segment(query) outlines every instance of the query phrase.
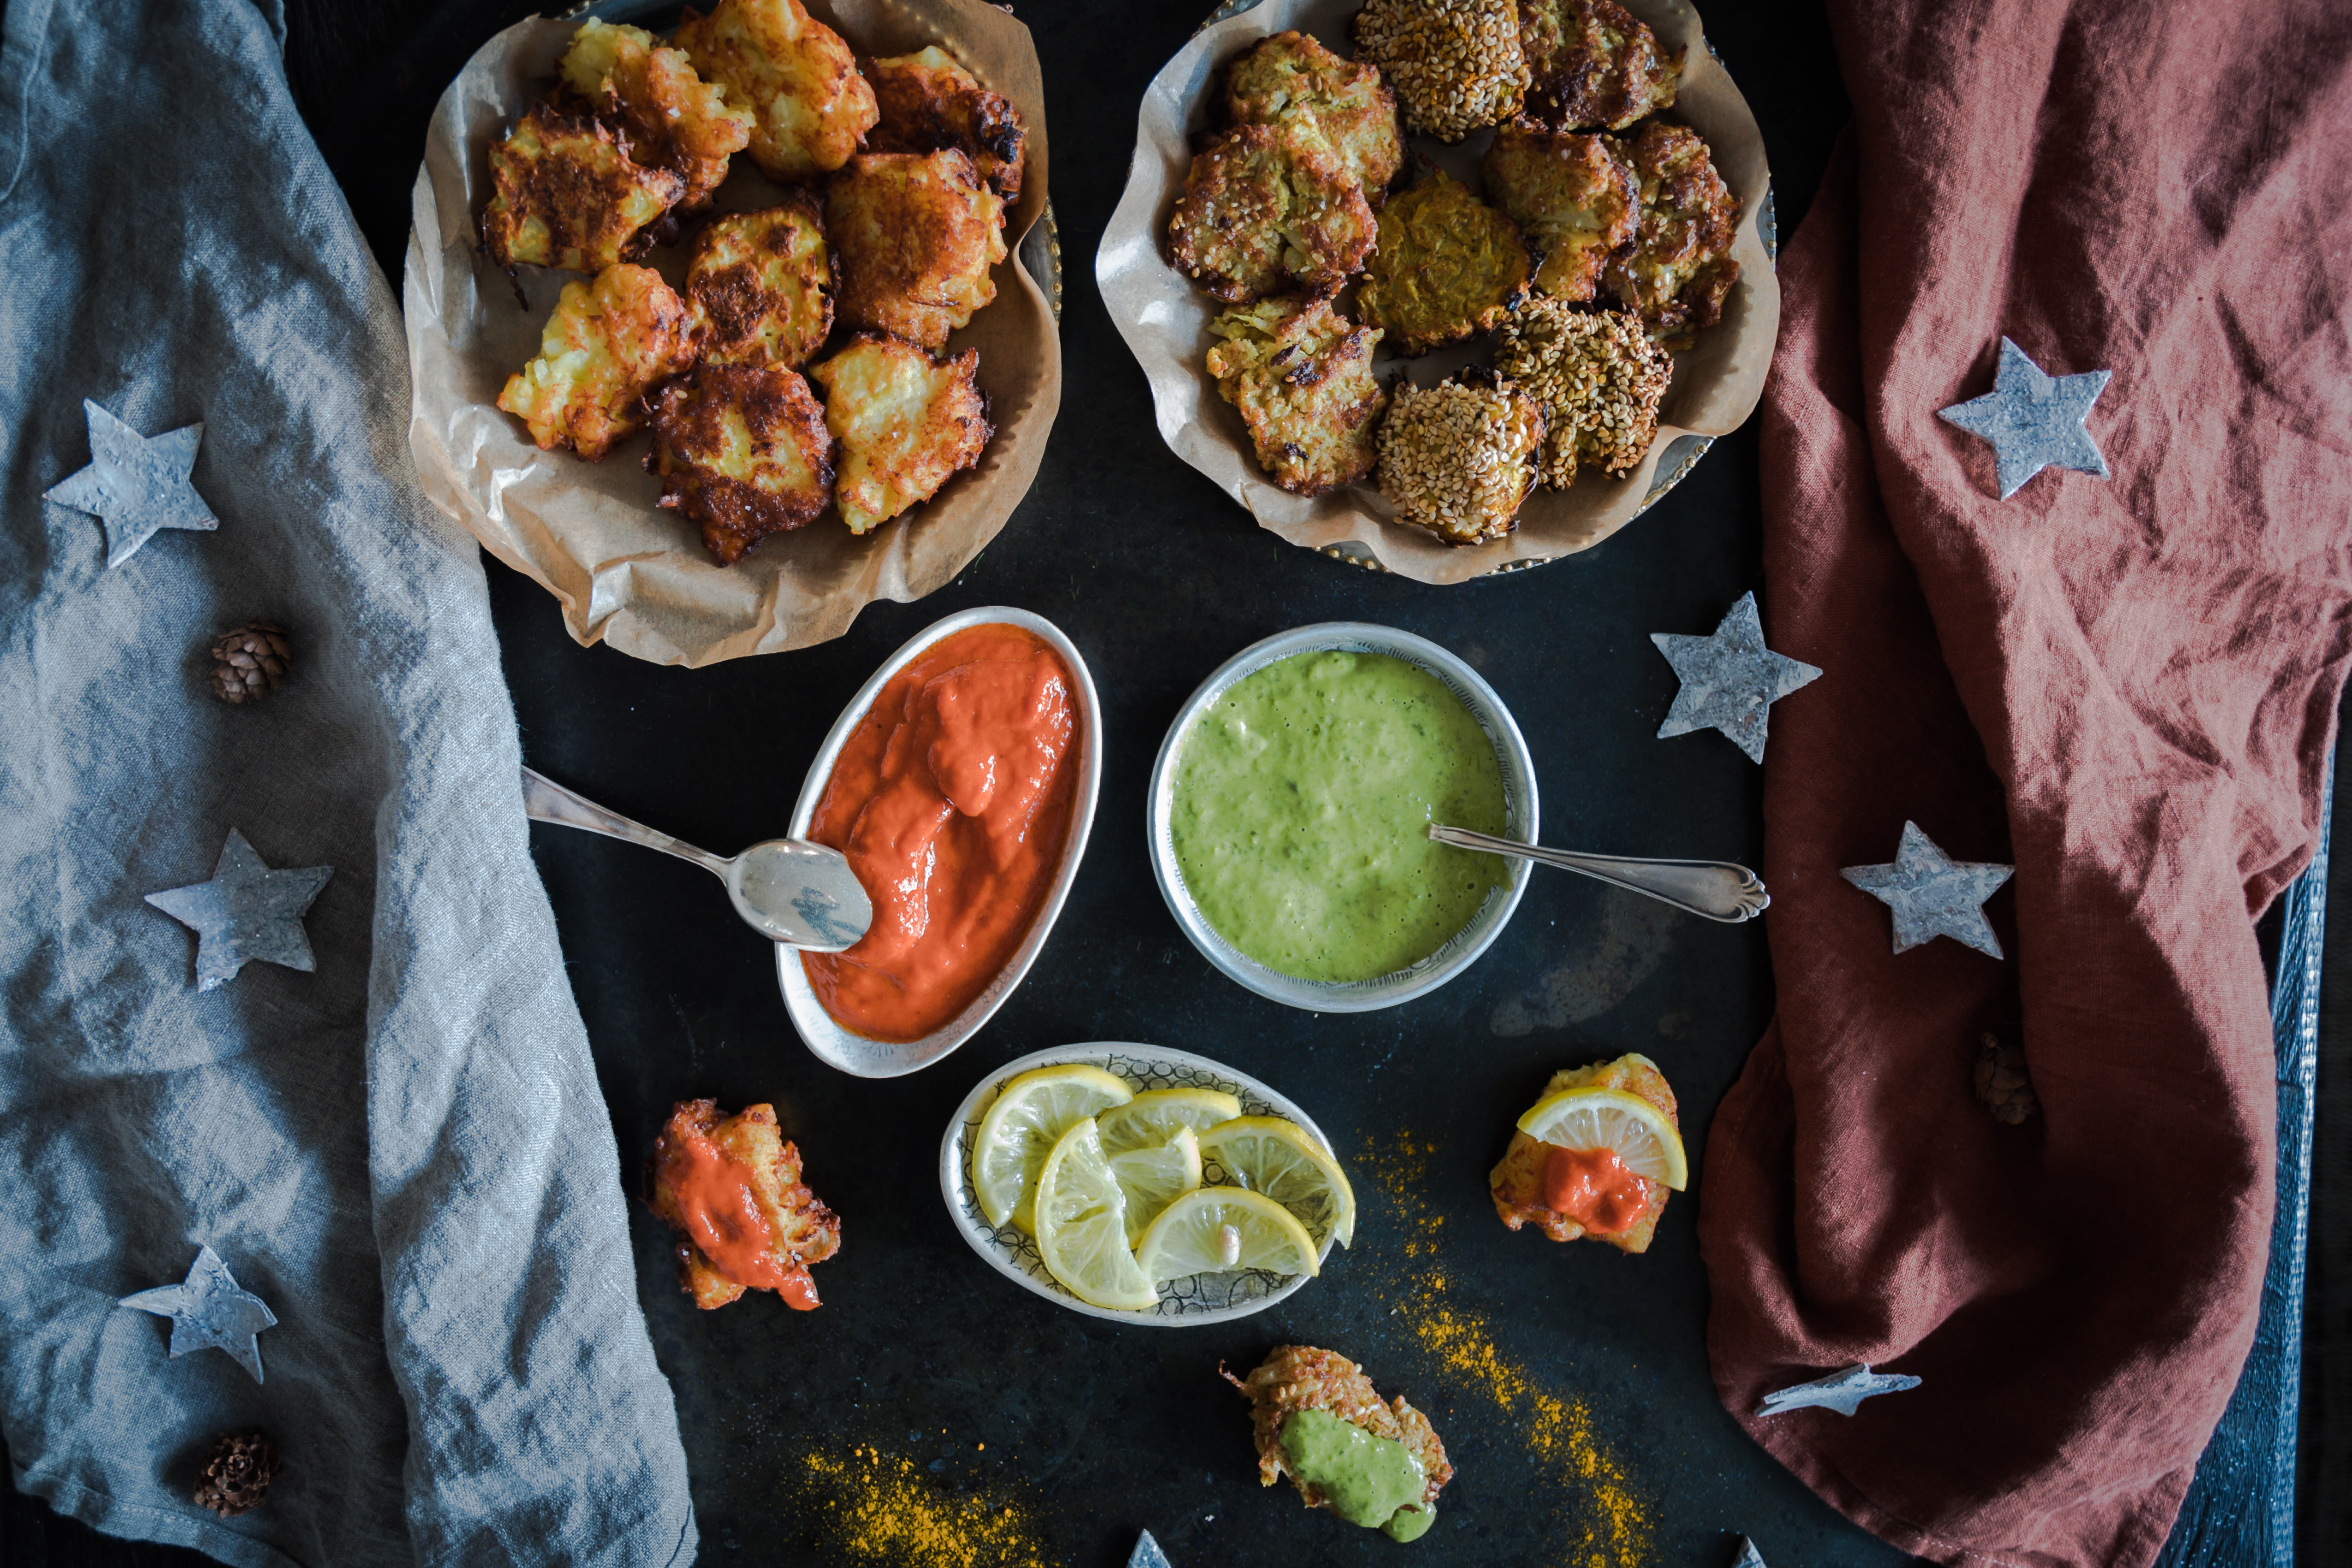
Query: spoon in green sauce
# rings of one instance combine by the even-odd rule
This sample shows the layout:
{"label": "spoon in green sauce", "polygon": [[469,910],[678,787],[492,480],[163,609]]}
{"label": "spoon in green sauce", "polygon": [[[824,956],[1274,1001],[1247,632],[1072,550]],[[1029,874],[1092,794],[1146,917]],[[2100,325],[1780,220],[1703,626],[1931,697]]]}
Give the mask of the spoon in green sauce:
{"label": "spoon in green sauce", "polygon": [[1763,882],[1751,868],[1721,861],[1631,858],[1556,849],[1515,842],[1478,831],[1433,823],[1427,829],[1431,840],[1454,847],[1525,859],[1572,871],[1664,902],[1706,919],[1727,923],[1741,923],[1762,913],[1771,900]]}

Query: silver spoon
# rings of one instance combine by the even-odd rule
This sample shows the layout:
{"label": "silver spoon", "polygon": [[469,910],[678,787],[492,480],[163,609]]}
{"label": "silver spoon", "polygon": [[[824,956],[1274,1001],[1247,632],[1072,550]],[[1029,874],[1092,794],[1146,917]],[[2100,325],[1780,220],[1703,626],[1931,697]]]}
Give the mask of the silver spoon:
{"label": "silver spoon", "polygon": [[703,867],[722,879],[736,911],[746,922],[779,944],[821,952],[837,952],[852,946],[865,935],[873,919],[870,900],[842,853],[804,840],[783,838],[758,842],[731,859],[718,857],[603,808],[524,766],[520,778],[527,816],[533,819],[579,828],[657,849]]}
{"label": "silver spoon", "polygon": [[1523,858],[1585,875],[1611,885],[1652,897],[1706,919],[1729,923],[1744,922],[1763,912],[1770,898],[1761,879],[1750,869],[1730,862],[1632,858],[1560,850],[1519,843],[1458,827],[1432,824],[1427,830],[1432,840],[1455,847]]}

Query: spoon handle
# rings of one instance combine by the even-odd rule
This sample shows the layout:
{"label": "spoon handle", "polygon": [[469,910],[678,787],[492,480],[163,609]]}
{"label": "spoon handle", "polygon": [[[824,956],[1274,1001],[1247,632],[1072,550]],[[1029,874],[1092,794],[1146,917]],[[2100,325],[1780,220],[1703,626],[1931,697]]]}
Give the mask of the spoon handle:
{"label": "spoon handle", "polygon": [[1743,922],[1761,913],[1769,904],[1769,895],[1753,870],[1730,862],[1632,858],[1560,850],[1515,842],[1466,829],[1433,824],[1428,830],[1432,840],[1461,847],[1520,858],[1584,875],[1617,887],[1653,897],[1707,919],[1728,923]]}
{"label": "spoon handle", "polygon": [[728,861],[604,808],[551,781],[526,766],[521,769],[522,794],[527,816],[532,819],[578,828],[656,849],[699,865],[725,880],[728,876]]}

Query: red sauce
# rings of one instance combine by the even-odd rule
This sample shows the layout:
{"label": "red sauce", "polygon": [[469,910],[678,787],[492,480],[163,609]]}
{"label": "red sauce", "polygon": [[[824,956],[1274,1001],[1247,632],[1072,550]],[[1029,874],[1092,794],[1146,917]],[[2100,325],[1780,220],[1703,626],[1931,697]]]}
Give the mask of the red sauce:
{"label": "red sauce", "polygon": [[952,1020],[985,989],[1023,942],[1060,865],[1078,770],[1064,763],[1077,737],[1077,717],[1069,672],[1049,646],[1024,628],[992,624],[965,629],[935,643],[887,683],[836,760],[807,837],[844,853],[875,904],[868,935],[845,953],[801,955],[810,984],[833,1018],[862,1036],[887,1041],[916,1040]]}
{"label": "red sauce", "polygon": [[1543,1205],[1596,1235],[1614,1235],[1627,1230],[1640,1218],[1649,1201],[1650,1183],[1626,1167],[1612,1150],[1552,1149],[1543,1169]]}
{"label": "red sauce", "polygon": [[795,1310],[811,1310],[820,1304],[806,1268],[797,1261],[781,1265],[774,1255],[775,1229],[758,1205],[750,1168],[726,1155],[706,1137],[689,1133],[664,1153],[664,1170],[690,1237],[719,1273],[737,1285],[776,1291]]}

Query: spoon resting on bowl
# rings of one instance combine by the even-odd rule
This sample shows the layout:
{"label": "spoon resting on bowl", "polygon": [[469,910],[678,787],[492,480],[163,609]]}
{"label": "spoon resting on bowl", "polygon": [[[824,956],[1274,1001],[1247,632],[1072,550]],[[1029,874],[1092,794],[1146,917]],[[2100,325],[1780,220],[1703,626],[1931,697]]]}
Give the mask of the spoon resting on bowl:
{"label": "spoon resting on bowl", "polygon": [[574,827],[655,848],[703,867],[721,878],[737,913],[758,931],[781,945],[822,952],[844,951],[862,940],[872,921],[872,902],[842,854],[835,850],[800,839],[782,838],[758,842],[730,859],[718,857],[604,808],[525,767],[520,777],[526,813],[532,819]]}
{"label": "spoon resting on bowl", "polygon": [[1523,858],[1581,874],[1616,887],[1652,897],[1706,919],[1727,923],[1743,922],[1762,913],[1770,899],[1762,880],[1750,869],[1730,862],[1632,858],[1547,848],[1449,826],[1432,824],[1427,830],[1432,840],[1464,848]]}

